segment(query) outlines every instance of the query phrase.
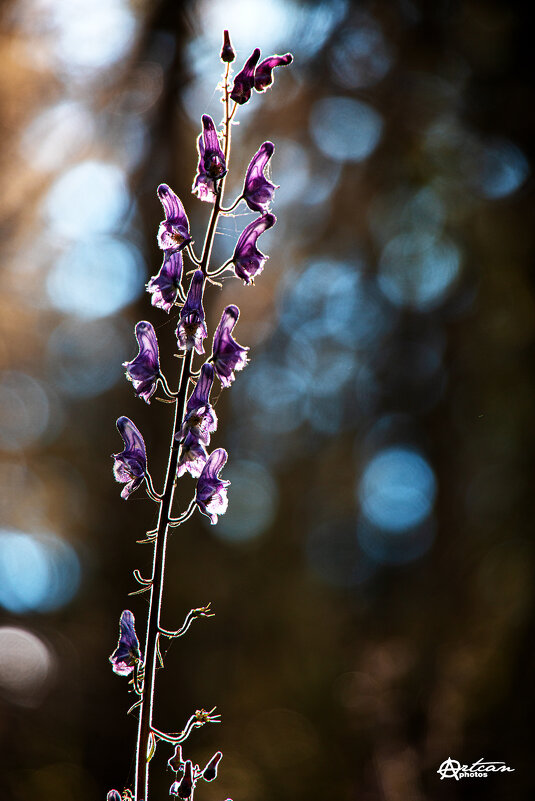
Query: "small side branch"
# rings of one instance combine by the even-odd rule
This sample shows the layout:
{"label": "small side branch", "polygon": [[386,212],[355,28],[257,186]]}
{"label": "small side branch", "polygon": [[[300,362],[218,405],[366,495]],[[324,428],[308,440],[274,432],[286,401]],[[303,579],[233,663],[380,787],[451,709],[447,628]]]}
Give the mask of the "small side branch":
{"label": "small side branch", "polygon": [[196,266],[200,266],[201,262],[199,258],[196,255],[191,244],[191,243],[187,245],[185,249],[188,254],[188,255],[191,260]]}
{"label": "small side branch", "polygon": [[152,479],[148,470],[144,475],[146,486],[146,491],[150,498],[156,502],[161,502],[163,497],[162,495],[158,494],[154,488],[153,484]]}
{"label": "small side branch", "polygon": [[221,274],[226,270],[230,268],[230,265],[234,264],[233,263],[233,259],[229,259],[228,261],[224,263],[221,267],[216,270],[212,272],[207,272],[208,279],[209,278],[213,278],[218,276]]}
{"label": "small side branch", "polygon": [[172,391],[169,387],[166,379],[164,375],[160,371],[158,378],[159,381],[166,394],[167,394],[170,400],[174,401],[177,397],[177,393]]}
{"label": "small side branch", "polygon": [[194,512],[196,508],[196,500],[192,498],[187,510],[183,514],[176,518],[169,518],[169,526],[174,528],[179,526],[191,517]]}
{"label": "small side branch", "polygon": [[167,734],[151,726],[151,733],[157,738],[174,745],[178,745],[187,739],[193,729],[201,727],[207,723],[221,723],[219,714],[214,715],[215,707],[208,712],[203,709],[196,711],[189,719],[183,731],[176,734]]}
{"label": "small side branch", "polygon": [[159,633],[169,638],[177,638],[182,636],[187,632],[193,621],[199,617],[207,617],[214,616],[214,614],[211,610],[211,602],[203,607],[190,610],[184,621],[184,622],[180,629],[174,631],[170,631],[159,627]]}
{"label": "small side branch", "polygon": [[232,205],[227,208],[225,208],[221,207],[220,211],[224,214],[228,214],[234,210],[239,204],[243,198],[244,197],[243,193],[239,195],[239,196],[234,202]]}

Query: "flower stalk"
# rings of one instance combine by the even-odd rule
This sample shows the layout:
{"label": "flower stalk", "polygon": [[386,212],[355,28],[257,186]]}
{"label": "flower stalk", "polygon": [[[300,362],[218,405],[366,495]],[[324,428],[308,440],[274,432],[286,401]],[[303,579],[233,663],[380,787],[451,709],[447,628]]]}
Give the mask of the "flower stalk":
{"label": "flower stalk", "polygon": [[[157,189],[166,216],[158,231],[158,243],[164,254],[162,268],[146,285],[153,305],[168,313],[177,305],[182,303],[176,335],[180,359],[178,390],[174,392],[161,372],[156,332],[148,321],[137,323],[135,331],[139,352],[132,361],[123,363],[136,395],[149,404],[159,383],[168,397],[156,399],[174,404],[174,415],[163,491],[158,492],[148,471],[145,441],[133,422],[122,416],[116,423],[125,445],[123,452],[114,455],[114,475],[124,485],[121,495],[126,500],[143,482],[150,499],[158,505],[158,525],[139,542],[154,545],[151,577],[145,578],[135,569],[134,578],[142,588],[130,594],[149,593],[149,602],[144,651],[140,649],[132,612],[126,610],[121,614],[119,643],[110,660],[117,675],[132,676],[130,683],[138,699],[128,711],[139,713],[134,790],[125,789],[122,796],[137,801],[149,801],[149,765],[159,741],[175,746],[174,769],[183,776],[172,784],[170,794],[191,800],[198,780],[214,781],[222,754],[219,750],[203,770],[190,760],[182,760],[180,747],[195,728],[220,721],[220,715],[203,709],[195,711],[182,731],[168,734],[155,727],[154,717],[155,690],[157,667],[164,666],[159,645],[161,636],[172,640],[183,636],[196,618],[213,616],[210,604],[190,610],[179,630],[166,629],[161,624],[168,532],[184,523],[198,510],[216,524],[219,516],[227,510],[227,481],[218,477],[228,458],[222,447],[207,453],[211,436],[217,427],[217,417],[209,399],[215,376],[225,388],[235,380],[234,371],[245,368],[248,348],[240,346],[230,335],[239,318],[239,308],[228,305],[214,334],[212,354],[199,369],[194,369],[194,357],[205,354],[203,342],[207,335],[203,305],[204,290],[213,277],[229,269],[248,284],[262,269],[267,258],[255,247],[258,236],[277,221],[267,210],[276,188],[262,173],[273,152],[273,143],[264,143],[249,165],[242,194],[231,208],[244,199],[251,210],[261,212],[261,216],[248,225],[240,237],[232,257],[220,268],[210,272],[211,255],[220,215],[229,212],[222,204],[231,148],[231,125],[238,106],[248,101],[254,91],[264,91],[265,79],[259,78],[259,89],[255,85],[255,68],[261,52],[256,49],[230,87],[231,65],[235,55],[226,30],[221,57],[226,66],[222,85],[224,112],[221,136],[210,116],[202,116],[202,131],[197,141],[199,160],[192,191],[201,201],[213,203],[200,258],[195,255],[184,205],[166,183]],[[172,514],[177,479],[187,472],[198,479],[195,494],[187,509],[178,516]],[[182,286],[184,252],[194,266],[187,296]],[[270,69],[290,62],[274,56],[269,62]],[[116,798],[117,791],[111,790],[107,798]]]}

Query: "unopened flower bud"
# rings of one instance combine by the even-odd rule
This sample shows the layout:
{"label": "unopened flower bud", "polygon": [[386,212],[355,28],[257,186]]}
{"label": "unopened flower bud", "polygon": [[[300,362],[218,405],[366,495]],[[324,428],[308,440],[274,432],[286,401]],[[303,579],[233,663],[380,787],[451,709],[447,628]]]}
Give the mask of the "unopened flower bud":
{"label": "unopened flower bud", "polygon": [[190,760],[186,760],[184,767],[184,773],[182,779],[178,785],[176,795],[185,801],[191,797],[193,786],[192,763]]}
{"label": "unopened flower bud", "polygon": [[216,779],[217,775],[217,771],[218,765],[223,755],[222,752],[218,751],[207,764],[203,771],[202,777],[205,781],[210,782]]}
{"label": "unopened flower bud", "polygon": [[176,745],[174,754],[168,761],[168,766],[176,772],[183,770],[184,764],[182,757],[182,749],[180,745]]}
{"label": "unopened flower bud", "polygon": [[226,63],[230,63],[234,61],[236,55],[231,43],[229,34],[228,30],[224,30],[223,37],[223,45],[220,57],[222,61]]}

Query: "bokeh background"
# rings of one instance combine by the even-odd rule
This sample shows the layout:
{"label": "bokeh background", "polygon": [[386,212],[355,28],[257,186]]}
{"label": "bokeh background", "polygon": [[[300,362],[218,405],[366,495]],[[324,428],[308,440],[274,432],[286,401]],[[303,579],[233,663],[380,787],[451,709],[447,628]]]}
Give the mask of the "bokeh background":
{"label": "bokeh background", "polygon": [[[177,731],[194,708],[218,706],[225,723],[193,733],[187,754],[201,764],[219,747],[225,752],[218,782],[198,788],[198,801],[282,801],[412,801],[533,799],[534,633],[533,583],[534,315],[531,259],[534,103],[531,31],[516,2],[228,0],[3,0],[0,27],[0,208],[2,255],[0,310],[0,798],[4,801],[94,801],[132,782],[136,720],[124,715],[133,700],[108,664],[123,607],[133,609],[142,635],[146,598],[128,598],[135,566],[148,575],[151,548],[134,544],[154,522],[154,505],[139,492],[125,504],[112,477],[110,454],[122,448],[114,423],[121,413],[132,417],[145,436],[155,483],[162,482],[171,414],[169,407],[135,399],[120,364],[136,355],[133,324],[146,317],[156,325],[169,381],[177,369],[172,354],[176,320],[151,307],[143,285],[161,264],[154,236],[162,213],[154,188],[168,181],[186,202],[195,237],[201,240],[209,209],[190,195],[201,113],[220,118],[218,57],[223,27],[230,29],[240,66],[256,45],[264,54],[294,52],[295,63],[276,72],[275,87],[239,110],[228,196],[233,198],[248,160],[265,139],[274,140],[277,226],[260,240],[271,259],[253,289],[231,278],[208,296],[211,327],[229,301],[242,307],[236,339],[251,346],[251,363],[216,403],[221,425],[213,444],[229,449],[230,510],[215,528],[198,515],[170,541],[164,626],[177,627],[190,607],[211,601],[218,614],[171,647],[158,681],[157,726]],[[436,769],[449,757],[468,763],[483,758],[505,761],[515,772],[483,779],[441,780]],[[249,216],[241,209],[220,228],[214,259],[226,260]],[[170,754],[162,744],[152,763],[154,798],[166,799],[172,777],[164,768]],[[194,486],[185,479],[184,503]]]}

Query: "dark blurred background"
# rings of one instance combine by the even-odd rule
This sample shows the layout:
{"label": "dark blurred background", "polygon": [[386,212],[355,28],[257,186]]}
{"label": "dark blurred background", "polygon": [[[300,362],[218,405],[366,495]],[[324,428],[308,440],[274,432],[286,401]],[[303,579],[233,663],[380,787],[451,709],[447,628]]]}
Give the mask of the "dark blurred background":
{"label": "dark blurred background", "polygon": [[[120,414],[131,416],[145,435],[155,484],[163,481],[171,407],[135,400],[120,363],[136,355],[133,324],[147,318],[157,327],[166,374],[175,383],[174,334],[177,319],[151,307],[143,286],[161,265],[155,235],[162,213],[154,190],[161,180],[170,183],[186,203],[196,240],[201,240],[210,208],[190,195],[201,113],[219,118],[220,32],[229,27],[240,65],[257,45],[265,55],[293,51],[295,63],[277,71],[274,88],[239,110],[228,196],[234,197],[249,159],[265,139],[274,140],[277,226],[260,240],[270,259],[253,289],[233,279],[210,291],[207,310],[212,329],[227,302],[241,306],[237,340],[251,347],[251,363],[216,403],[221,426],[212,443],[229,449],[230,509],[215,528],[199,515],[171,537],[163,625],[178,627],[189,608],[211,601],[217,614],[170,648],[157,684],[156,725],[176,732],[195,708],[218,706],[225,723],[193,733],[186,754],[201,765],[217,748],[225,751],[218,782],[198,788],[197,801],[320,801],[524,800],[535,797],[532,749],[534,640],[532,502],[535,319],[531,275],[534,99],[531,29],[516,2],[213,0],[180,4],[174,0],[17,0],[3,3],[0,27],[0,215],[3,253],[0,304],[0,798],[4,801],[96,801],[132,782],[136,720],[124,715],[133,699],[108,664],[123,607],[134,610],[143,637],[146,596],[131,597],[134,567],[148,575],[152,549],[134,544],[155,522],[154,506],[140,491],[124,504],[111,474],[110,454],[123,448],[114,424]],[[481,758],[505,761],[515,772],[476,779],[441,779],[436,770],[449,757],[468,764]],[[241,209],[221,225],[213,265],[227,260],[249,216]],[[172,777],[164,768],[170,752],[161,744],[152,763],[154,798],[166,799]],[[179,492],[186,503],[195,485],[185,478]]]}

